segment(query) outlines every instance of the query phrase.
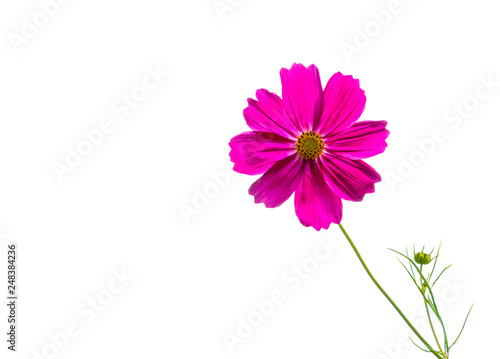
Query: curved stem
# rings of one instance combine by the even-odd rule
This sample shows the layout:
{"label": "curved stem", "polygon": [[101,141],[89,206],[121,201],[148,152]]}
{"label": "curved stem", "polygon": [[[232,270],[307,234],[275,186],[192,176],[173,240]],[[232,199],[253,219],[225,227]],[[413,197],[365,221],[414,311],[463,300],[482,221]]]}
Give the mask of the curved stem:
{"label": "curved stem", "polygon": [[404,320],[425,346],[439,359],[443,359],[438,352],[434,351],[431,347],[417,330],[406,317],[403,313],[395,303],[385,291],[377,281],[371,273],[360,254],[356,247],[343,227],[339,222],[339,226],[346,238],[349,242],[354,251],[365,270],[373,282],[386,298],[392,305]]}
{"label": "curved stem", "polygon": [[[447,356],[443,350],[440,344],[438,339],[433,325],[428,307],[428,305],[427,301],[424,295],[424,299],[425,307],[430,326],[435,339],[440,351],[444,358],[447,358]],[[421,276],[420,281],[422,288],[422,290],[425,291],[424,286],[424,284]],[[420,265],[420,272],[422,272],[422,265]]]}

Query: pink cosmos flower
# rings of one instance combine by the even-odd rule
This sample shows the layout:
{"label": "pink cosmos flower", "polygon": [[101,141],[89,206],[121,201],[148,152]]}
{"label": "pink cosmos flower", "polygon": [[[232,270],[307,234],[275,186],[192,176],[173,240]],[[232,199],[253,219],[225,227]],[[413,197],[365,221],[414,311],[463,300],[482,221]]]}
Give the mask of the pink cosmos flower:
{"label": "pink cosmos flower", "polygon": [[311,226],[317,230],[328,228],[332,222],[339,224],[342,218],[342,200],[361,201],[366,193],[374,193],[374,183],[381,181],[380,175],[362,159],[382,153],[387,146],[386,139],[389,134],[385,121],[368,121],[356,122],[364,110],[366,99],[364,92],[359,86],[359,80],[337,72],[332,76],[323,90],[318,69],[314,64],[306,68],[301,64],[293,64],[290,70],[283,68],[280,72],[282,87],[282,98],[262,88],[256,92],[257,100],[248,99],[248,106],[243,112],[247,125],[253,130],[241,133],[230,140],[230,157],[236,172],[251,175],[264,174],[249,188],[249,194],[253,196],[255,203],[262,203],[269,208],[280,207],[294,192],[295,212],[303,226]]}

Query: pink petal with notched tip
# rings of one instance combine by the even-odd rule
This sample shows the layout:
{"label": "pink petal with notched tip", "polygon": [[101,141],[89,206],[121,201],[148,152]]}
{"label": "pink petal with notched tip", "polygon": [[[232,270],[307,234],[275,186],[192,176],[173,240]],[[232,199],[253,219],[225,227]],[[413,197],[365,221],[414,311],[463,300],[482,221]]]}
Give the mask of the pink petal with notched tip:
{"label": "pink petal with notched tip", "polygon": [[374,184],[381,181],[380,175],[370,166],[362,160],[353,160],[334,155],[324,153],[318,161],[321,170],[325,176],[327,182],[336,194],[343,199],[353,201],[361,201],[365,194],[375,192]]}
{"label": "pink petal with notched tip", "polygon": [[284,203],[294,192],[304,176],[306,163],[299,155],[294,154],[277,162],[255,182],[249,187],[249,194],[253,196],[255,203],[264,203],[266,207],[271,208],[277,207]]}
{"label": "pink petal with notched tip", "polygon": [[351,126],[354,122],[358,120],[364,109],[366,101],[366,97],[363,90],[359,87],[359,80],[355,79],[350,75],[346,76],[338,72],[331,77],[326,86],[324,92],[324,106],[320,124],[317,131],[320,135],[327,137],[335,133],[337,133]]}
{"label": "pink petal with notched tip", "polygon": [[340,223],[342,218],[342,203],[340,198],[333,191],[326,182],[323,174],[315,161],[307,161],[308,163],[306,170],[306,174],[297,189],[294,196],[295,210],[296,214],[299,219],[300,223],[307,227],[311,226],[318,231],[323,228],[328,229],[331,223]]}
{"label": "pink petal with notched tip", "polygon": [[282,87],[282,94],[284,107],[288,116],[295,125],[298,128],[303,132],[314,130],[319,123],[323,109],[323,92],[319,72],[315,65],[311,65],[307,68],[301,64],[294,64],[290,69],[282,68],[280,72]]}
{"label": "pink petal with notched tip", "polygon": [[253,132],[245,132],[238,135],[231,139],[229,143],[231,150],[229,155],[231,160],[234,164],[234,171],[241,173],[251,175],[261,174],[268,170],[274,163],[284,158],[289,156],[295,152],[295,142],[291,140],[270,132],[251,131]]}
{"label": "pink petal with notched tip", "polygon": [[386,140],[390,132],[386,129],[387,121],[362,121],[354,124],[350,127],[331,137],[324,139],[325,145],[327,151],[350,159],[362,159],[371,157],[384,152],[387,146]]}
{"label": "pink petal with notched tip", "polygon": [[283,106],[283,102],[279,96],[264,89],[261,89],[256,92],[257,100],[259,101],[249,98],[248,101],[248,107],[243,110],[243,114],[247,124],[250,128],[256,131],[272,132],[284,137],[296,139],[300,133],[299,129],[294,125],[288,117]]}

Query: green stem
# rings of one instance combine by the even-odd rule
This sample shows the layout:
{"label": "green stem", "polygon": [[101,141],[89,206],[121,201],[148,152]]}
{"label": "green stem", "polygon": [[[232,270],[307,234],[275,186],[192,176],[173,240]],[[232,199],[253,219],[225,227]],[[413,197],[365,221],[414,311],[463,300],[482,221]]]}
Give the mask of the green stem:
{"label": "green stem", "polygon": [[[428,307],[428,305],[427,301],[424,295],[424,299],[425,307],[430,326],[435,339],[440,351],[444,358],[448,357],[447,356],[443,350],[440,344],[438,339],[433,325]],[[425,293],[425,289],[424,284],[422,280],[422,277],[420,277],[420,281],[422,288],[422,289]],[[420,272],[422,272],[422,265],[420,265]]]}
{"label": "green stem", "polygon": [[353,242],[341,224],[339,222],[339,226],[346,238],[349,242],[354,251],[365,270],[373,282],[392,305],[404,320],[425,346],[439,359],[443,359],[438,352],[434,351],[431,347],[417,330],[406,317],[403,313],[395,303],[380,285],[371,273],[360,254]]}

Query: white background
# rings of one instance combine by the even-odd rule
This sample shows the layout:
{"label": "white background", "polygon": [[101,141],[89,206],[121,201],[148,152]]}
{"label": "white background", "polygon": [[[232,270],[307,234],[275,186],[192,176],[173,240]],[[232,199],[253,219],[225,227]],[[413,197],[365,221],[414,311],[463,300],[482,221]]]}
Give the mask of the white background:
{"label": "white background", "polygon": [[[211,0],[73,1],[58,6],[44,22],[39,1],[22,0],[0,4],[3,39],[0,53],[0,228],[6,237],[1,244],[1,287],[6,287],[6,242],[19,243],[19,350],[15,355],[6,351],[6,305],[1,305],[1,357],[34,358],[34,350],[51,358],[125,357],[184,358],[345,358],[394,359],[431,357],[401,339],[408,331],[403,321],[372,284],[336,226],[320,233],[300,225],[294,213],[292,200],[274,210],[255,205],[246,190],[256,178],[229,172],[228,140],[247,129],[241,112],[259,87],[281,94],[279,70],[296,62],[318,65],[324,85],[337,70],[360,79],[368,100],[362,120],[387,120],[390,133],[387,152],[367,161],[383,175],[383,180],[362,203],[344,203],[343,223],[378,279],[409,316],[419,319],[420,297],[389,248],[402,249],[413,244],[435,247],[443,239],[442,264],[454,263],[436,291],[445,304],[443,312],[450,336],[454,338],[471,303],[477,303],[462,337],[451,353],[452,359],[489,356],[500,333],[497,279],[499,248],[498,135],[500,128],[500,86],[493,87],[486,100],[472,100],[481,78],[500,82],[499,17],[493,1],[401,1],[383,27],[373,23],[375,14],[393,9],[388,1],[295,1],[233,0],[230,10],[219,16]],[[225,332],[236,335],[239,317],[246,319],[255,310],[254,301],[267,300],[276,289],[286,298],[231,354],[223,338]],[[59,182],[53,168],[54,162],[65,164],[69,146],[74,149],[85,139],[83,132],[98,128],[103,118],[109,118],[114,129]],[[148,67],[169,73],[124,119],[110,107],[125,94],[130,94],[147,76]],[[319,239],[338,242],[338,247],[293,290],[282,278],[294,266],[310,265]],[[125,270],[133,279],[110,299],[106,289],[115,272]],[[91,296],[109,300],[91,320],[77,313]],[[423,157],[415,141],[428,140],[435,129],[442,129],[445,139]],[[80,331],[55,350],[50,338],[73,322]],[[360,31],[371,34],[357,53],[347,57],[341,47],[353,44]],[[36,16],[40,16],[36,32],[17,45],[12,42]],[[466,100],[474,109],[448,123],[443,117]],[[202,209],[194,207],[195,194],[210,187],[213,192]],[[412,173],[399,167],[411,157],[417,162]],[[221,186],[213,181],[211,172],[229,181]],[[388,177],[399,175],[404,182],[391,186]],[[180,208],[194,208],[198,214],[182,215]]]}

